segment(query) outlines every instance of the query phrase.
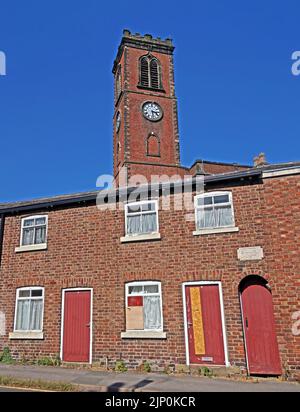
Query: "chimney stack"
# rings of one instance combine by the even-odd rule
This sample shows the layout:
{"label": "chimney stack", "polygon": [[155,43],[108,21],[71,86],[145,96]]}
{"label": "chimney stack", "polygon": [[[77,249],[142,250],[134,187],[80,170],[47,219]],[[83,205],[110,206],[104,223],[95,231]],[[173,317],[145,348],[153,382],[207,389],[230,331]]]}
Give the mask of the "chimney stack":
{"label": "chimney stack", "polygon": [[269,163],[266,160],[266,158],[265,153],[261,153],[256,157],[254,159],[254,166],[257,167],[263,166]]}

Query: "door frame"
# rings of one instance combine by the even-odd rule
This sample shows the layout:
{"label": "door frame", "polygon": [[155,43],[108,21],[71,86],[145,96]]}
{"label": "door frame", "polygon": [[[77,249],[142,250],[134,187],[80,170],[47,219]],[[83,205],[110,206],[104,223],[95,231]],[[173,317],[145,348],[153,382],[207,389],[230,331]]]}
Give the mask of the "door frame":
{"label": "door frame", "polygon": [[64,362],[63,357],[63,349],[64,327],[64,319],[65,299],[65,293],[68,292],[85,291],[89,291],[91,296],[90,307],[90,337],[89,358],[89,364],[92,364],[92,348],[93,326],[93,288],[64,288],[66,289],[62,289],[62,300],[61,321],[61,336],[60,353],[60,357],[62,362]]}
{"label": "door frame", "polygon": [[[222,289],[222,285],[221,281],[193,281],[191,282],[184,282],[182,285],[183,302],[184,324],[185,339],[186,355],[186,363],[189,367],[190,363],[189,347],[188,332],[187,311],[186,302],[186,298],[185,291],[187,286],[194,286],[217,285],[219,290],[220,307],[221,313],[223,340],[224,349],[225,365],[228,368],[230,365],[228,354],[228,348],[226,331],[225,320],[224,305]],[[224,366],[223,364],[219,366]],[[216,366],[218,365],[213,365]]]}
{"label": "door frame", "polygon": [[247,371],[248,375],[250,375],[249,366],[248,356],[247,341],[245,332],[244,321],[243,305],[242,298],[242,291],[239,290],[239,295],[241,314],[242,324],[243,336],[245,352],[246,361]]}

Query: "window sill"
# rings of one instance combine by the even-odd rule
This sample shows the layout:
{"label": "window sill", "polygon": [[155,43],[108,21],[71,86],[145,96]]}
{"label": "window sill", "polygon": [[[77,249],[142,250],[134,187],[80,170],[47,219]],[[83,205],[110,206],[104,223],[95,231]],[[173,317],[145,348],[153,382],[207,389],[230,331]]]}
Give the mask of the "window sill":
{"label": "window sill", "polygon": [[16,339],[22,340],[20,339],[33,340],[40,340],[44,339],[43,332],[13,332],[9,334],[9,339],[14,340],[18,340]]}
{"label": "window sill", "polygon": [[121,243],[136,242],[143,241],[156,240],[160,240],[161,238],[161,237],[160,233],[154,233],[152,234],[138,235],[134,235],[122,237],[120,239]]}
{"label": "window sill", "polygon": [[221,228],[215,228],[199,230],[194,231],[193,234],[194,236],[207,235],[212,234],[227,233],[238,232],[240,228],[236,227],[223,227]]}
{"label": "window sill", "polygon": [[152,91],[160,93],[166,93],[166,92],[162,87],[158,88],[148,87],[150,86],[144,86],[140,84],[139,85],[138,83],[137,88],[142,89],[149,91]]}
{"label": "window sill", "polygon": [[123,332],[121,334],[121,338],[124,339],[165,339],[168,337],[167,336],[166,332],[158,331],[146,331],[140,330],[142,331],[136,330],[131,330],[133,331],[129,331]]}
{"label": "window sill", "polygon": [[16,253],[27,252],[32,251],[45,250],[47,249],[47,245],[48,244],[45,243],[41,244],[29,245],[16,247],[15,250]]}

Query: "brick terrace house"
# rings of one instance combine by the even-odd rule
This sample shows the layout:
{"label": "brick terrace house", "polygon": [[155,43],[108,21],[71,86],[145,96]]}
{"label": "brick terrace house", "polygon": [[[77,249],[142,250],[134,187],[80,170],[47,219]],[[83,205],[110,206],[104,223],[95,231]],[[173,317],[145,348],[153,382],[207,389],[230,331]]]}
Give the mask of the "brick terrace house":
{"label": "brick terrace house", "polygon": [[[48,356],[59,356],[63,362],[82,362],[112,365],[120,358],[132,369],[147,360],[154,369],[182,365],[236,368],[254,375],[279,375],[299,377],[300,337],[294,327],[299,309],[299,259],[300,239],[299,177],[300,163],[267,164],[261,156],[254,166],[211,162],[199,160],[189,169],[180,165],[176,96],[174,86],[173,45],[171,40],[154,39],[149,35],[132,34],[125,30],[113,68],[115,82],[114,131],[114,175],[119,184],[113,191],[121,208],[98,210],[95,199],[105,197],[105,193],[91,192],[0,205],[1,282],[0,289],[0,312],[5,315],[6,327],[0,338],[0,349],[7,346],[15,358],[35,359]],[[124,184],[130,186],[136,174],[149,178],[154,175],[164,175],[153,194],[150,185],[141,185],[139,198],[134,202],[122,194]],[[183,184],[180,177],[190,176],[190,192],[194,202],[192,218],[187,219],[187,211],[176,207],[177,191]],[[178,174],[167,193],[164,189],[164,179]],[[203,179],[205,191],[198,192],[196,185],[199,175]],[[120,170],[127,170],[127,180],[121,182]],[[168,211],[161,206],[167,198],[171,206]],[[134,184],[128,193],[135,190]]]}

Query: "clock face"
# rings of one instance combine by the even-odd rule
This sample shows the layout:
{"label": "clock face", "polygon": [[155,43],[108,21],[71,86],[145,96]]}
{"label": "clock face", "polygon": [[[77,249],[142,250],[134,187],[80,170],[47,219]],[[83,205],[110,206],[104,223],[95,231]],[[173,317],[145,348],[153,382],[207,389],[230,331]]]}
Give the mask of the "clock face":
{"label": "clock face", "polygon": [[151,121],[159,121],[162,117],[163,113],[161,108],[157,103],[151,102],[146,102],[143,106],[142,111],[145,118]]}
{"label": "clock face", "polygon": [[120,112],[117,113],[116,122],[116,132],[118,133],[120,129],[121,120],[121,116]]}

